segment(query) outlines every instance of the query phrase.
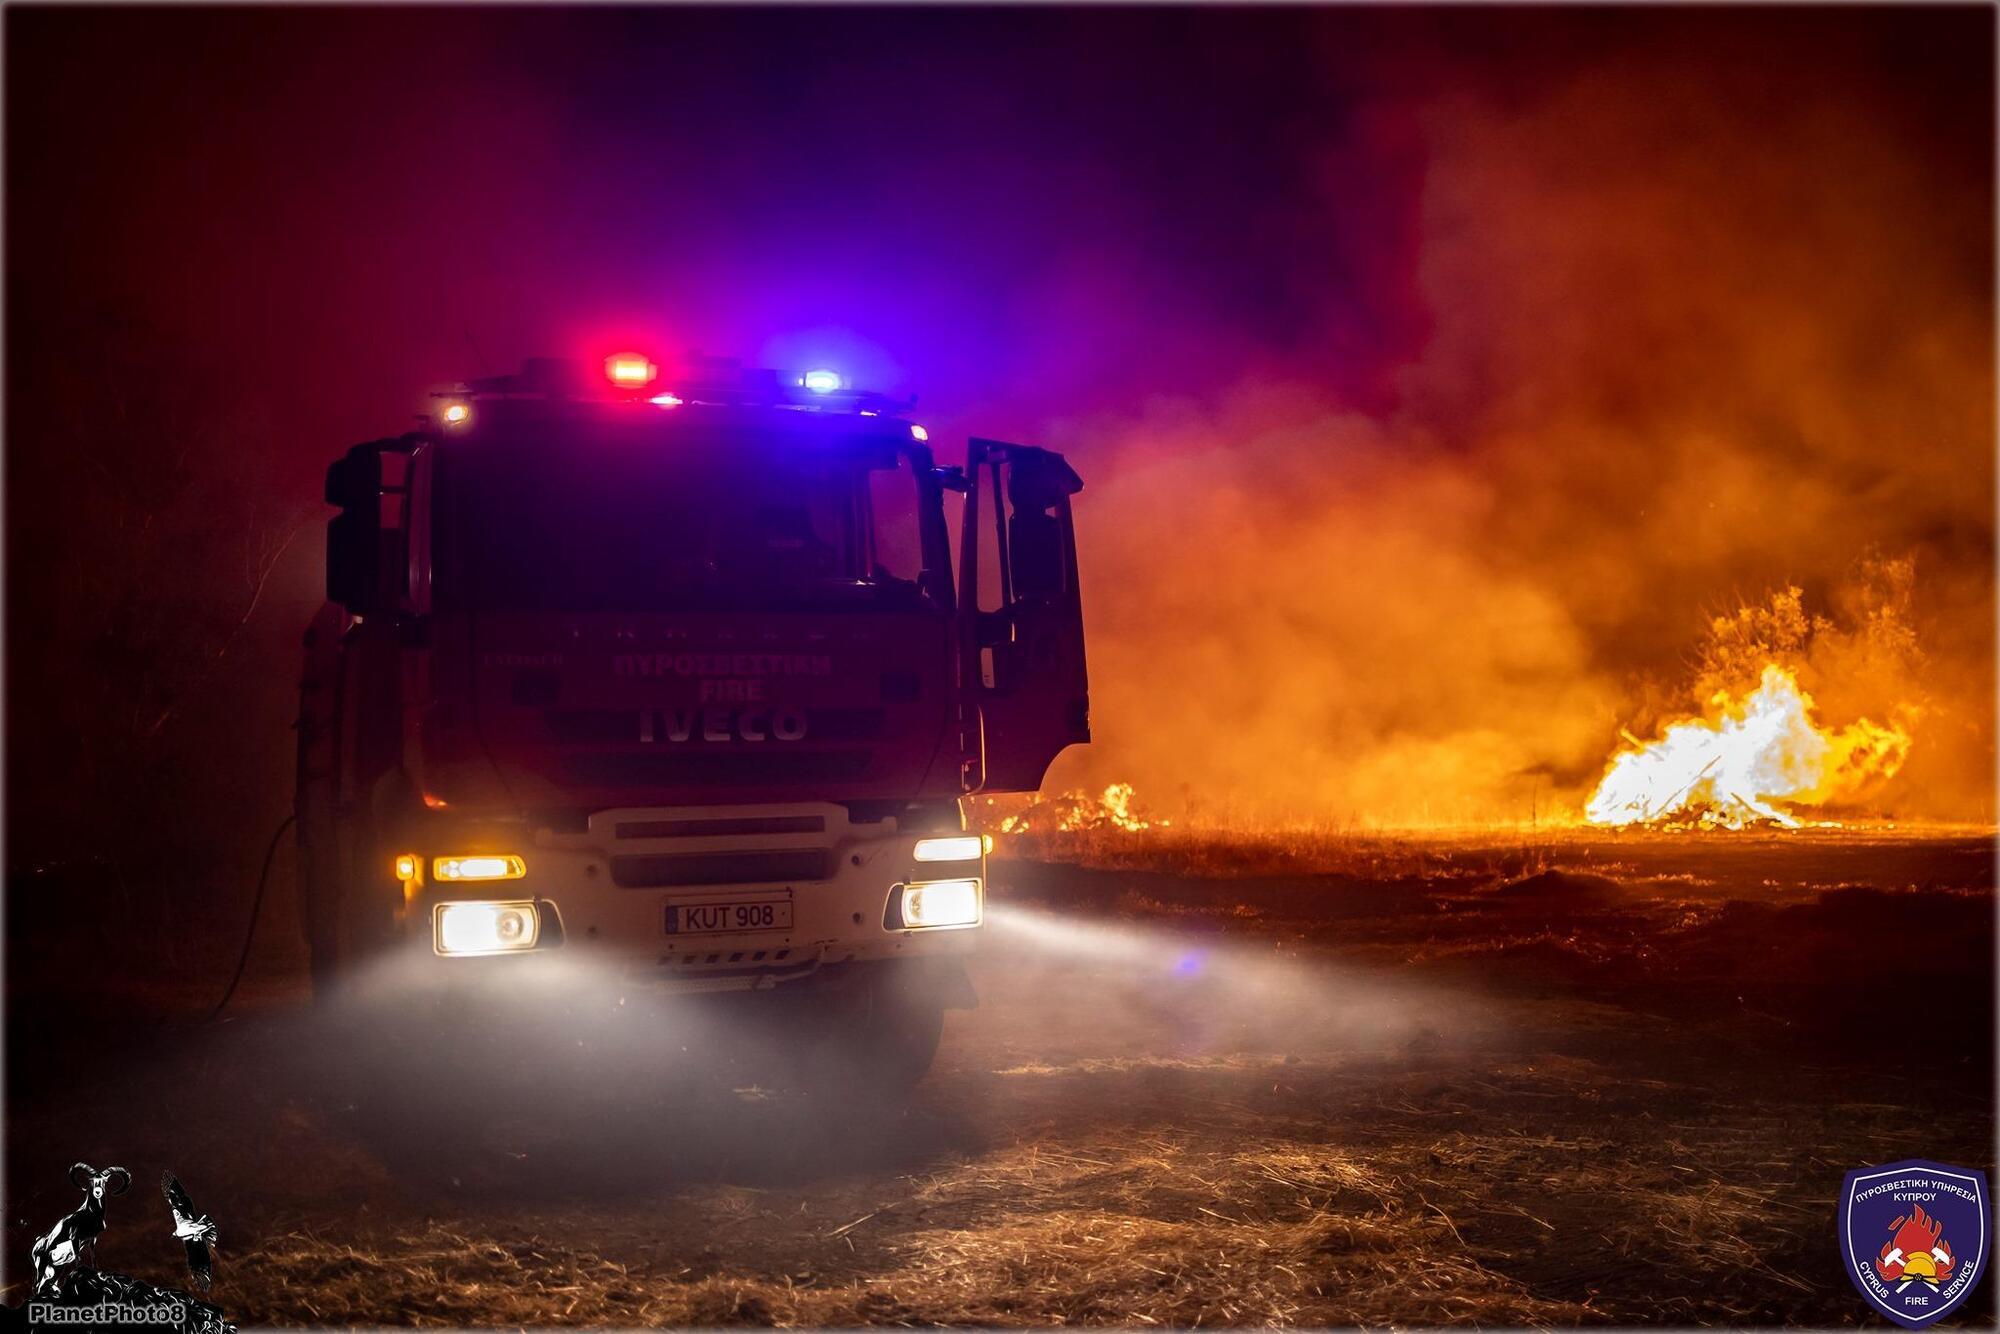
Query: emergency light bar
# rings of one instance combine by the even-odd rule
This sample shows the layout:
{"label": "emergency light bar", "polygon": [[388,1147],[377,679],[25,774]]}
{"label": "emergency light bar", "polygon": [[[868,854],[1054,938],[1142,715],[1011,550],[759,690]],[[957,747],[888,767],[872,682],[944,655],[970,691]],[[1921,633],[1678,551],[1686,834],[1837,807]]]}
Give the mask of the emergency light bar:
{"label": "emergency light bar", "polygon": [[[475,379],[435,396],[446,401],[439,414],[445,427],[466,427],[474,414],[474,399],[525,399],[645,403],[661,409],[700,406],[756,407],[894,417],[915,407],[915,396],[899,400],[875,392],[855,389],[841,372],[824,366],[787,374],[775,370],[746,368],[735,360],[691,354],[666,373],[644,352],[618,352],[602,360],[602,380],[595,377],[587,362],[554,358],[529,358],[518,373]],[[912,425],[907,428],[916,441],[928,439],[923,427]]]}

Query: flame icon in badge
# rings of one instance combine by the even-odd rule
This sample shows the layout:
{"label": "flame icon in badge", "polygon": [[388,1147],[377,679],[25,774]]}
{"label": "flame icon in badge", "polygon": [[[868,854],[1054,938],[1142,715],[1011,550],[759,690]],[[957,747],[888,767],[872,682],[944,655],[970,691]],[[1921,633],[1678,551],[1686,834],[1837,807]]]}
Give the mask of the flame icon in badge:
{"label": "flame icon in badge", "polygon": [[1935,1289],[1952,1272],[1955,1260],[1942,1233],[1942,1223],[1925,1212],[1921,1206],[1915,1206],[1911,1215],[1897,1217],[1889,1226],[1893,1236],[1882,1247],[1875,1262],[1877,1272],[1885,1282],[1898,1283],[1898,1293],[1914,1282],[1922,1282]]}

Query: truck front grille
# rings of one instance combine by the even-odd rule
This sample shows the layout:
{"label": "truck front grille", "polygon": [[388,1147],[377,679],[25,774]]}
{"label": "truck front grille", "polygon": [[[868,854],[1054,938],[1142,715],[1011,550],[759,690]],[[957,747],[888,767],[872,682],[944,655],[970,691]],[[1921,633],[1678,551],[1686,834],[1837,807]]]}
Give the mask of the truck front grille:
{"label": "truck front grille", "polygon": [[[549,741],[567,745],[640,744],[645,735],[644,715],[636,709],[547,708],[542,714]],[[881,739],[887,732],[888,711],[878,708],[812,708],[806,712],[812,741],[871,741]],[[699,718],[693,723],[698,735],[690,742],[672,743],[662,735],[646,744],[703,744],[698,738]]]}
{"label": "truck front grille", "polygon": [[831,874],[831,854],[828,850],[808,848],[733,852],[693,853],[615,856],[611,860],[612,881],[622,888],[650,888],[827,880]]}
{"label": "truck front grille", "polygon": [[617,839],[641,839],[817,833],[825,832],[826,821],[822,815],[794,816],[713,817],[620,822],[614,827]]}
{"label": "truck front grille", "polygon": [[564,775],[570,784],[598,787],[702,787],[821,783],[861,777],[868,770],[873,752],[865,750],[784,750],[779,742],[762,749],[669,751],[665,753],[611,752],[570,756],[564,763]]}

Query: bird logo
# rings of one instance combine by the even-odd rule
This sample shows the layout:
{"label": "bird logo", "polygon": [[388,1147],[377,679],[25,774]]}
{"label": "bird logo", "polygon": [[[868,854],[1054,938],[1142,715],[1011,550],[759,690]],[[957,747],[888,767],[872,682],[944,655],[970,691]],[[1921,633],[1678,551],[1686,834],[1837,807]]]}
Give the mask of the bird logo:
{"label": "bird logo", "polygon": [[210,1290],[218,1234],[216,1224],[208,1217],[199,1213],[182,1185],[170,1170],[162,1175],[162,1189],[174,1219],[174,1236],[184,1244],[189,1271],[204,1292]]}

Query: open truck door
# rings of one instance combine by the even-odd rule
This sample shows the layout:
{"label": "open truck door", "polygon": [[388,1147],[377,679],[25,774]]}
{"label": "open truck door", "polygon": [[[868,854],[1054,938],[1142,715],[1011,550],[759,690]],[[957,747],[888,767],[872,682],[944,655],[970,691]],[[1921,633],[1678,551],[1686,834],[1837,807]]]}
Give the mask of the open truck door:
{"label": "open truck door", "polygon": [[962,659],[966,697],[977,708],[983,765],[973,785],[991,791],[1035,791],[1055,756],[1068,745],[1089,741],[1089,706],[1078,571],[1070,497],[1082,489],[1082,481],[1062,456],[1040,448],[975,438],[968,441],[967,482],[960,576],[963,623]]}

